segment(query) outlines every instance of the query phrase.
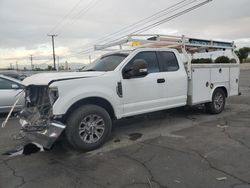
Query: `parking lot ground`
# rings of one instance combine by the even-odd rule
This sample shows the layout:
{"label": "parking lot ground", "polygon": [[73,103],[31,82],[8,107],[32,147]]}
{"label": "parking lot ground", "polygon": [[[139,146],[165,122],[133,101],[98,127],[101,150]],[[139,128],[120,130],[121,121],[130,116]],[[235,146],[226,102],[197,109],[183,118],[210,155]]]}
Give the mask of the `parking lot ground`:
{"label": "parking lot ground", "polygon": [[[115,122],[114,128],[111,139],[100,149],[86,153],[76,151],[71,149],[66,142],[62,140],[57,143],[51,151],[42,152],[26,156],[9,157],[0,155],[0,187],[6,188],[11,187],[87,187],[107,187],[138,188],[142,187],[195,188],[246,188],[250,187],[250,70],[241,70],[240,88],[243,95],[233,97],[228,100],[225,111],[218,115],[208,115],[202,107],[186,108],[180,108],[158,112],[121,120]],[[0,153],[21,144],[22,140],[14,140],[13,136],[17,133],[18,125],[16,118],[12,118],[6,127],[0,130]]]}

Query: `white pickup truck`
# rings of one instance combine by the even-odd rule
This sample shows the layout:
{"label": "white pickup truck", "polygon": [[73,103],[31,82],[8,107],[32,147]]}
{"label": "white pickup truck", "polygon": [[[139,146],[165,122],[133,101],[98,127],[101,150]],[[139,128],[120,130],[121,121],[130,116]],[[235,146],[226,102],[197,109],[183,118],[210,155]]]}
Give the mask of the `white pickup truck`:
{"label": "white pickup truck", "polygon": [[[81,150],[92,150],[98,147],[105,142],[111,133],[113,120],[145,113],[178,107],[188,105],[205,104],[208,112],[215,114],[222,112],[224,108],[226,99],[228,96],[238,95],[239,85],[239,61],[233,50],[235,46],[231,43],[192,39],[181,37],[160,36],[156,35],[157,41],[153,38],[142,40],[136,40],[136,45],[141,45],[130,51],[121,50],[103,55],[92,64],[89,68],[82,72],[58,73],[48,73],[38,74],[25,79],[23,83],[26,85],[26,107],[20,114],[20,122],[23,130],[31,140],[35,141],[41,144],[46,148],[50,148],[59,135],[64,131],[67,139],[72,146]],[[228,64],[221,62],[221,64],[191,64],[191,59],[188,53],[199,52],[204,50],[209,51],[227,49],[231,50],[236,60],[236,63]],[[130,35],[129,38],[122,42],[131,42],[132,40]],[[179,52],[188,59],[184,62]],[[95,48],[102,48],[100,45]],[[106,46],[107,48],[114,44]]]}

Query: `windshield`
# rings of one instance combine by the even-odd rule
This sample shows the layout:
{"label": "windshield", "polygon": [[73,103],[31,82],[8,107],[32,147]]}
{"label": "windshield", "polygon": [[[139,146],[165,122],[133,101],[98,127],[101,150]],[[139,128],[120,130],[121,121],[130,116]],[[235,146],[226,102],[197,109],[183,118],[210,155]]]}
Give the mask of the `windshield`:
{"label": "windshield", "polygon": [[90,65],[85,68],[84,67],[84,71],[113,71],[128,55],[129,54],[121,53],[116,53],[118,54],[114,54],[103,56],[102,57],[97,59]]}

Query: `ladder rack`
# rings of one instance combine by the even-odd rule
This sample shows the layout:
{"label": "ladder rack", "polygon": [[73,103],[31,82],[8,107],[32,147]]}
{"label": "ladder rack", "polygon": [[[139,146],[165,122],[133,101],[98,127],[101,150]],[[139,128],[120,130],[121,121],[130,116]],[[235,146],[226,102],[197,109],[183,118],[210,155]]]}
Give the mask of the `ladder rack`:
{"label": "ladder rack", "polygon": [[129,42],[132,49],[141,48],[173,48],[177,50],[182,53],[185,57],[187,61],[187,73],[190,80],[191,78],[191,58],[188,54],[200,53],[216,51],[221,50],[231,50],[233,56],[236,60],[237,64],[239,64],[239,59],[234,51],[235,47],[234,42],[228,42],[212,40],[192,38],[185,37],[184,35],[182,36],[158,35],[160,34],[133,34],[123,38],[119,40],[113,41],[109,43],[98,45],[94,45],[94,50],[106,50],[112,47],[119,46],[121,51],[123,45],[128,45]]}
{"label": "ladder rack", "polygon": [[181,48],[185,47],[186,51],[190,52],[191,53],[209,51],[223,50],[230,49],[234,49],[235,47],[234,42],[226,42],[203,39],[189,38],[188,38],[184,36],[172,36],[168,35],[148,34],[141,34],[139,35],[130,35],[122,39],[108,43],[100,45],[95,45],[94,48],[96,50],[104,50],[111,47],[118,46],[122,49],[122,45],[129,43],[131,43],[132,48],[141,48],[145,47],[150,48],[174,48],[178,50],[181,50]]}

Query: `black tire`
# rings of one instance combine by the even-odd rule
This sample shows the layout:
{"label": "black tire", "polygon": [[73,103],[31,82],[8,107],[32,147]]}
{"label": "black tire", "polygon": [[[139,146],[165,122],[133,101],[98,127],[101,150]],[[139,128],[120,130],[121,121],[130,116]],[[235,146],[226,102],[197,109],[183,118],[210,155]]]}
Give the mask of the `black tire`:
{"label": "black tire", "polygon": [[[109,136],[111,132],[112,126],[112,122],[110,116],[107,111],[103,108],[99,106],[95,105],[83,105],[72,112],[69,117],[66,124],[67,124],[65,132],[66,137],[68,141],[74,148],[79,150],[88,151],[93,150],[99,147],[106,141]],[[96,125],[97,128],[93,128],[93,124],[97,124]],[[98,139],[98,135],[97,134],[102,134],[101,136]],[[97,121],[101,121],[101,123],[96,123]],[[99,131],[103,129],[104,128],[104,129],[103,132]],[[99,140],[94,141],[93,140],[93,139],[97,139]],[[95,118],[96,118],[95,123],[94,123],[93,123]],[[90,119],[94,119],[91,122]],[[90,143],[90,141],[94,142]]]}
{"label": "black tire", "polygon": [[212,97],[212,102],[206,103],[205,105],[207,112],[211,113],[212,114],[217,114],[221,113],[224,109],[226,100],[225,93],[222,89],[219,88],[215,90]]}

